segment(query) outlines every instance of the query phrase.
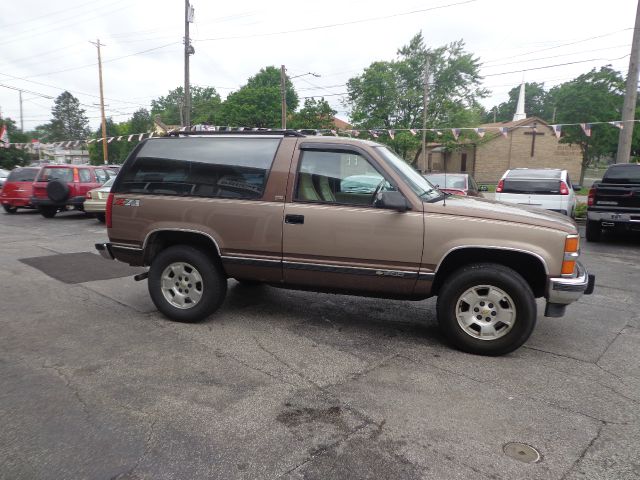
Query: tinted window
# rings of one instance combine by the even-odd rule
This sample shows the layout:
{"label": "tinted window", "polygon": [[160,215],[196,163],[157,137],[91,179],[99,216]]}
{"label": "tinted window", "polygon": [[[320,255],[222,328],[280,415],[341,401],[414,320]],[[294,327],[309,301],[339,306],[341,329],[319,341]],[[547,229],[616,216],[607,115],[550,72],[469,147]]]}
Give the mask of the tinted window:
{"label": "tinted window", "polygon": [[613,183],[640,183],[640,165],[634,165],[630,164],[630,165],[611,167],[606,171],[603,181]]}
{"label": "tinted window", "polygon": [[109,177],[106,171],[102,169],[95,169],[94,171],[96,176],[97,182],[102,183],[104,183]]}
{"label": "tinted window", "polygon": [[356,153],[308,150],[303,152],[298,172],[295,198],[299,201],[363,205],[372,205],[374,193],[378,187],[385,190],[395,190],[371,164],[363,157]]}
{"label": "tinted window", "polygon": [[117,187],[119,192],[144,193],[214,197],[249,198],[261,198],[270,168],[280,142],[280,138],[242,138],[216,137],[210,138],[192,137],[150,140],[144,144],[132,164],[123,171],[123,178]]}
{"label": "tinted window", "polygon": [[508,173],[507,178],[516,178],[539,179],[561,179],[561,170],[556,170],[550,169],[548,170],[524,169],[522,170],[512,170]]}
{"label": "tinted window", "polygon": [[30,169],[18,169],[11,171],[8,177],[7,181],[22,182],[29,182],[34,180],[39,170],[40,169]]}
{"label": "tinted window", "polygon": [[561,183],[559,180],[512,180],[505,178],[502,193],[533,194],[541,195],[542,194],[559,195]]}
{"label": "tinted window", "polygon": [[38,176],[38,181],[42,181],[61,180],[67,182],[73,182],[73,170],[70,168],[46,167],[43,168]]}
{"label": "tinted window", "polygon": [[82,183],[90,183],[91,181],[91,175],[89,169],[88,169],[83,168],[78,170],[79,174],[79,181]]}

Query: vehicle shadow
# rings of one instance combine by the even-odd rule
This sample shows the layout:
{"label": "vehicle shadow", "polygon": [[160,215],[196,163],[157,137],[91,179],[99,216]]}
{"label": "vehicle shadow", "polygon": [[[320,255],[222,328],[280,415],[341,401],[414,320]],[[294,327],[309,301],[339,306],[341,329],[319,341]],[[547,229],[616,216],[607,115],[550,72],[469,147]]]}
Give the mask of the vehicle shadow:
{"label": "vehicle shadow", "polygon": [[[226,300],[221,309],[228,312],[238,313],[244,316],[256,317],[279,326],[330,344],[351,343],[356,339],[360,343],[370,342],[373,346],[381,339],[391,338],[414,344],[428,344],[449,348],[437,325],[434,299],[423,301],[407,301],[287,290],[266,285],[247,286],[230,281]],[[216,321],[214,316],[205,323]]]}

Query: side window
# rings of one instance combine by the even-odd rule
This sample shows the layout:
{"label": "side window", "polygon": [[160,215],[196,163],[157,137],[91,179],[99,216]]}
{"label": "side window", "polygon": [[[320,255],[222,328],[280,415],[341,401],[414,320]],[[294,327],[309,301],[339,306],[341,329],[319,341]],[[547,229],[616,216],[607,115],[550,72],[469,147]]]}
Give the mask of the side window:
{"label": "side window", "polygon": [[79,181],[82,183],[90,183],[91,181],[91,175],[89,169],[83,168],[79,169],[78,168],[79,176]]}
{"label": "side window", "polygon": [[104,169],[94,169],[94,171],[98,183],[105,183],[109,177],[107,175]]}
{"label": "side window", "polygon": [[303,152],[298,171],[295,195],[296,201],[364,205],[372,205],[374,193],[378,190],[395,190],[384,178],[366,159],[357,153],[346,152],[307,150]]}
{"label": "side window", "polygon": [[145,193],[172,195],[185,195],[207,197],[258,199],[262,197],[269,172],[281,139],[277,138],[202,137],[149,140],[141,149],[131,167],[122,172],[122,181],[118,185],[118,192]]}

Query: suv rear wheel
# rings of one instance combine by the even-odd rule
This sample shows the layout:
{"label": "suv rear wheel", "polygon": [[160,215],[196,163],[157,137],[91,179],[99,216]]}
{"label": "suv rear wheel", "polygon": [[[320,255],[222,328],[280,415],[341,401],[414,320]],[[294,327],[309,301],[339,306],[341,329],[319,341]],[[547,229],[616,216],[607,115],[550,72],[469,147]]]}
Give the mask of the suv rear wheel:
{"label": "suv rear wheel", "polygon": [[182,322],[196,322],[204,319],[220,307],[226,295],[227,281],[220,266],[201,250],[188,245],[177,245],[168,248],[159,253],[154,259],[149,270],[148,287],[151,298],[159,311],[172,320]]}
{"label": "suv rear wheel", "polygon": [[450,275],[441,288],[437,302],[438,321],[443,332],[451,343],[461,350],[471,353],[485,355],[501,355],[513,351],[522,345],[529,337],[535,325],[537,312],[534,294],[522,276],[512,269],[499,264],[479,263],[464,267]]}

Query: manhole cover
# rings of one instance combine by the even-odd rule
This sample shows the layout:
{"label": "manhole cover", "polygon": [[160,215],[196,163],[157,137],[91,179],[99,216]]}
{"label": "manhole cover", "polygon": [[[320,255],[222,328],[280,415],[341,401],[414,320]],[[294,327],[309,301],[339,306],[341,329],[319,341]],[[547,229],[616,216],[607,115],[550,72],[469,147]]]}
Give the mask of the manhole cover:
{"label": "manhole cover", "polygon": [[515,442],[511,442],[504,445],[503,450],[506,455],[517,460],[527,463],[534,463],[539,461],[541,457],[538,451],[533,447],[527,444]]}

